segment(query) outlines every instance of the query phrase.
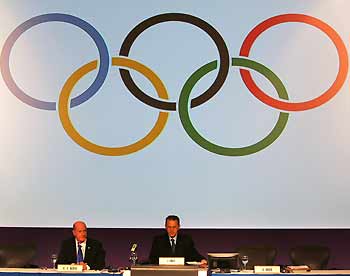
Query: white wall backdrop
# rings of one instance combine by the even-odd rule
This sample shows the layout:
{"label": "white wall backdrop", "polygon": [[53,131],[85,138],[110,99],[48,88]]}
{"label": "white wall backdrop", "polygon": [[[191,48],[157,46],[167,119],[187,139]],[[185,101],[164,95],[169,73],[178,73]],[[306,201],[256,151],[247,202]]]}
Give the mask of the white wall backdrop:
{"label": "white wall backdrop", "polygon": [[[244,156],[225,156],[210,152],[196,144],[187,134],[181,123],[178,111],[169,111],[169,119],[162,133],[148,146],[137,152],[122,156],[105,156],[88,151],[71,139],[62,126],[57,110],[44,110],[30,106],[14,96],[7,84],[3,73],[0,83],[0,226],[69,226],[75,219],[85,219],[90,227],[162,227],[164,217],[169,214],[177,214],[182,218],[184,227],[205,228],[350,228],[349,209],[350,178],[349,173],[350,147],[350,100],[348,76],[337,94],[329,101],[319,107],[303,111],[291,111],[285,129],[275,142],[257,153]],[[5,42],[16,27],[35,16],[51,13],[60,13],[76,16],[92,25],[104,39],[111,57],[117,57],[125,37],[138,24],[150,17],[166,13],[186,13],[202,19],[214,27],[224,39],[231,58],[238,57],[243,40],[255,26],[273,16],[285,14],[302,14],[318,18],[332,27],[339,35],[349,51],[349,1],[334,0],[284,1],[273,0],[209,1],[165,1],[159,0],[137,1],[87,1],[1,0],[0,5],[0,48],[4,51]],[[13,79],[26,94],[43,101],[57,102],[65,82],[78,68],[99,57],[96,46],[88,34],[72,24],[57,22],[48,22],[34,26],[23,33],[14,44],[10,54],[9,65]],[[317,97],[330,87],[336,77],[339,67],[339,59],[335,46],[326,34],[309,24],[291,22],[274,26],[260,35],[253,45],[249,58],[270,68],[281,80],[286,88],[290,102],[303,102]],[[258,100],[243,83],[237,67],[230,66],[228,76],[223,86],[213,98],[200,106],[189,111],[194,127],[207,139],[221,146],[238,148],[251,145],[263,139],[276,124],[280,110],[271,107]],[[134,97],[123,83],[116,66],[110,66],[106,80],[96,94],[86,102],[70,110],[71,120],[79,133],[94,143],[110,147],[118,147],[134,143],[148,133],[155,123],[160,110],[149,106]],[[181,90],[189,77],[204,64],[219,59],[219,53],[211,38],[203,31],[193,25],[179,22],[168,22],[153,26],[142,33],[132,46],[129,57],[151,68],[166,86],[170,101],[178,102]],[[156,91],[143,75],[130,70],[136,84],[149,95],[158,99]],[[198,96],[212,84],[217,74],[217,68],[199,81],[190,97]],[[277,93],[268,80],[258,73],[251,71],[255,81],[269,95],[278,99]],[[74,89],[73,98],[83,92],[94,80],[97,74],[96,69],[82,78]],[[2,55],[1,68],[5,67]]]}

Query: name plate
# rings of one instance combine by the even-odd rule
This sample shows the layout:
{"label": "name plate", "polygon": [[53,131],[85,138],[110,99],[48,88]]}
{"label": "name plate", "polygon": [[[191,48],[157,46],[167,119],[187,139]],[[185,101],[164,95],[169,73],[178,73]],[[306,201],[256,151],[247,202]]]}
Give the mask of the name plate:
{"label": "name plate", "polygon": [[183,257],[159,257],[159,265],[184,265],[185,263],[185,258]]}
{"label": "name plate", "polygon": [[263,274],[267,273],[278,274],[280,273],[280,266],[254,266],[254,272],[258,274]]}
{"label": "name plate", "polygon": [[121,274],[124,276],[131,276],[131,271],[130,270],[126,270]]}
{"label": "name plate", "polygon": [[83,265],[79,265],[73,264],[69,265],[65,264],[58,264],[57,269],[58,272],[82,272],[83,270]]}

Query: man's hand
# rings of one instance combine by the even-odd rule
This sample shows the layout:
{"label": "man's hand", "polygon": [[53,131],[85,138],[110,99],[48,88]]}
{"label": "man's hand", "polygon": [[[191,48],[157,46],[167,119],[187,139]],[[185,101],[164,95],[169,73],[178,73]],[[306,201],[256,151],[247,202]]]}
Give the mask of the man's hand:
{"label": "man's hand", "polygon": [[88,270],[88,268],[87,263],[81,262],[77,264],[79,265],[83,265],[83,270],[85,270],[83,271]]}
{"label": "man's hand", "polygon": [[200,263],[201,263],[200,266],[201,267],[206,267],[207,265],[207,260],[206,259],[202,259]]}

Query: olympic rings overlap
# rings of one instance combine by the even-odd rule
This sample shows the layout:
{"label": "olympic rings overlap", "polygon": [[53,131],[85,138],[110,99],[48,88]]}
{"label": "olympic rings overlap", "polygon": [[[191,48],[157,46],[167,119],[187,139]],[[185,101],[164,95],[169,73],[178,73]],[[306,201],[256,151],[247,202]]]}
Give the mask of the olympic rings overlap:
{"label": "olympic rings overlap", "polygon": [[[160,134],[166,125],[169,112],[177,109],[176,103],[162,100],[168,100],[168,93],[165,86],[155,72],[146,66],[129,57],[130,51],[134,42],[141,33],[153,26],[161,23],[173,21],[191,24],[199,28],[208,34],[214,42],[218,50],[220,60],[210,62],[195,71],[186,81],[181,91],[178,104],[178,109],[180,120],[185,130],[191,139],[200,146],[210,152],[221,155],[230,156],[240,156],[252,154],[261,151],[276,141],[285,128],[290,113],[280,112],[277,123],[270,133],[260,141],[252,145],[240,148],[231,148],[218,145],[204,138],[196,129],[192,123],[189,114],[189,108],[201,105],[217,94],[227,77],[230,65],[230,59],[227,47],[219,32],[207,22],[193,15],[177,13],[169,13],[157,15],[144,20],[132,29],[122,43],[118,57],[110,58],[106,44],[100,33],[89,23],[75,16],[67,14],[52,13],[36,16],[19,25],[9,36],[6,40],[0,56],[2,76],[10,91],[23,102],[38,109],[51,110],[56,110],[56,102],[48,102],[33,98],[18,87],[10,72],[10,56],[12,48],[19,37],[26,31],[39,24],[53,21],[68,23],[82,29],[95,41],[99,54],[99,60],[95,60],[82,66],[73,73],[64,84],[59,97],[58,106],[59,116],[64,129],[70,138],[86,150],[103,155],[118,156],[130,154],[140,150],[152,143]],[[312,16],[301,14],[283,14],[266,19],[251,30],[244,40],[240,50],[240,57],[233,57],[231,65],[240,67],[240,73],[243,81],[251,93],[258,99],[271,107],[285,111],[300,111],[315,108],[327,102],[337,94],[345,82],[348,71],[348,54],[344,42],[336,31],[326,23]],[[326,34],[331,40],[335,46],[339,57],[339,70],[335,80],[329,89],[314,99],[308,101],[293,103],[288,101],[288,93],[283,83],[273,71],[262,64],[253,60],[248,59],[252,45],[259,36],[270,27],[286,22],[298,22],[308,24],[317,28]],[[110,59],[112,66],[120,66],[138,71],[151,81],[156,90],[160,100],[149,96],[136,85],[127,69],[119,69],[121,78],[128,90],[138,99],[147,105],[160,109],[156,123],[147,135],[131,145],[119,147],[107,147],[95,144],[79,134],[72,124],[69,115],[69,107],[74,107],[83,103],[99,91],[108,74]],[[266,77],[272,84],[276,90],[281,100],[275,99],[269,96],[256,85],[248,69],[255,70]],[[199,80],[207,74],[218,68],[219,63],[219,68],[217,76],[212,85],[200,95],[190,101],[190,95],[193,88]],[[99,66],[96,78],[89,88],[69,102],[71,92],[75,85],[83,76],[97,68]]]}
{"label": "olympic rings overlap", "polygon": [[[73,73],[63,86],[59,101],[59,114],[63,126],[68,135],[78,144],[84,148],[92,152],[103,155],[116,156],[126,155],[142,149],[155,140],[159,135],[165,126],[169,114],[166,112],[160,112],[156,124],[146,136],[140,140],[130,145],[121,147],[104,147],[91,142],[79,134],[79,133],[74,127],[69,117],[69,112],[68,105],[69,97],[76,83],[85,75],[93,70],[97,68],[97,61],[95,60],[83,66]],[[148,78],[155,87],[159,97],[164,99],[168,99],[167,91],[164,85],[157,75],[150,69],[140,63],[127,58],[112,57],[112,66],[124,66],[136,70]]]}
{"label": "olympic rings overlap", "polygon": [[303,102],[296,103],[284,102],[273,98],[269,96],[256,85],[249,71],[241,69],[240,72],[243,80],[249,90],[257,98],[266,104],[272,107],[287,111],[301,111],[318,107],[326,102],[336,95],[342,86],[346,79],[348,68],[348,54],[344,43],[336,31],[327,24],[317,18],[301,14],[284,14],[278,16],[272,17],[259,24],[248,34],[243,43],[241,48],[240,55],[248,57],[252,46],[257,37],[269,28],[281,23],[292,22],[299,22],[311,25],[323,31],[331,40],[336,47],[339,58],[339,70],[336,79],[329,89],[315,99]]}
{"label": "olympic rings overlap", "polygon": [[[147,29],[157,24],[165,22],[175,21],[188,23],[198,27],[207,33],[213,40],[217,46],[220,58],[220,68],[217,77],[211,86],[202,94],[192,100],[191,107],[195,107],[207,101],[215,95],[222,86],[227,76],[229,67],[229,55],[227,47],[222,37],[210,24],[199,18],[187,14],[169,13],[167,14],[163,14],[152,17],[138,24],[126,37],[121,47],[119,55],[124,56],[128,56],[132,45],[138,36]],[[128,70],[120,69],[121,78],[131,93],[142,102],[156,108],[166,110],[176,110],[176,103],[171,103],[157,100],[149,96],[139,89],[133,80]]]}
{"label": "olympic rings overlap", "polygon": [[[209,141],[198,132],[193,125],[190,119],[188,111],[188,100],[193,88],[200,79],[208,73],[216,69],[218,63],[214,61],[203,66],[193,73],[186,82],[181,92],[179,100],[179,115],[183,126],[188,135],[192,138],[192,140],[205,149],[213,153],[228,156],[241,156],[255,153],[265,148],[274,142],[281,134],[287,123],[289,114],[287,113],[280,113],[277,123],[270,133],[262,140],[252,145],[240,148],[230,148],[217,145]],[[269,69],[263,65],[252,60],[240,58],[232,58],[232,66],[238,66],[252,69],[264,75],[272,84],[276,90],[280,98],[288,100],[288,94],[281,80]]]}

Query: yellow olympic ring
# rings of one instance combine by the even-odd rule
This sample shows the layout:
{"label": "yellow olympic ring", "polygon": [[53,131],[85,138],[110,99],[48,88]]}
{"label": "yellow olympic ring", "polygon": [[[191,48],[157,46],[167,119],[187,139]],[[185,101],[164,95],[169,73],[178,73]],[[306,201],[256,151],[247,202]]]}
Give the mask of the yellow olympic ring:
{"label": "yellow olympic ring", "polygon": [[[118,147],[104,147],[91,142],[79,134],[77,130],[74,127],[70,119],[68,106],[71,93],[76,84],[83,76],[97,68],[97,59],[84,65],[74,72],[68,79],[62,88],[58,103],[59,116],[63,127],[67,134],[78,144],[87,150],[98,154],[112,156],[119,156],[133,153],[142,149],[154,141],[158,137],[165,126],[168,118],[168,112],[159,112],[158,118],[154,126],[146,136],[134,143],[126,146]],[[167,91],[164,85],[158,76],[150,69],[144,65],[128,58],[116,57],[112,57],[112,66],[123,66],[137,71],[145,76],[152,83],[156,90],[159,97],[163,99],[169,99]]]}

